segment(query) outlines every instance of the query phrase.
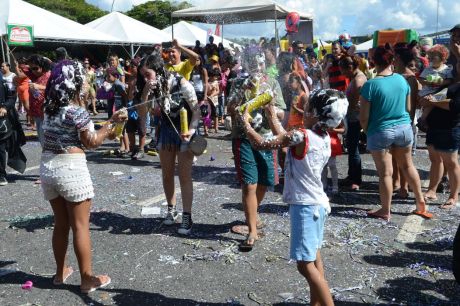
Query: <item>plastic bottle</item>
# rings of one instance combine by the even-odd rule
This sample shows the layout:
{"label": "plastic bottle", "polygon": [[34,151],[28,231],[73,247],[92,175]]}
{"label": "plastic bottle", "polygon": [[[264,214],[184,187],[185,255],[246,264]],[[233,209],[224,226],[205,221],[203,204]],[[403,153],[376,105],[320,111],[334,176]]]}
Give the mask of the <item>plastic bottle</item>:
{"label": "plastic bottle", "polygon": [[268,90],[253,99],[240,106],[239,110],[241,114],[245,111],[246,108],[248,108],[248,112],[250,113],[255,110],[264,106],[271,102],[274,96],[272,90]]}
{"label": "plastic bottle", "polygon": [[185,108],[181,108],[180,111],[180,121],[181,133],[184,134],[188,133],[188,122],[187,111]]}
{"label": "plastic bottle", "polygon": [[444,79],[440,76],[436,74],[431,74],[426,77],[426,79],[427,81],[433,83],[441,83],[443,80]]}

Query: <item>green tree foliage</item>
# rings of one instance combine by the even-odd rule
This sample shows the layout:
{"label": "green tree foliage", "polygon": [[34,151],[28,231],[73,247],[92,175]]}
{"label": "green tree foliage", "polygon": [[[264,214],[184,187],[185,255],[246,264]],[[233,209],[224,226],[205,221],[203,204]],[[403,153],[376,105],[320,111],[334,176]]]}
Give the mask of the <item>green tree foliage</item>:
{"label": "green tree foliage", "polygon": [[171,13],[177,10],[183,9],[191,7],[190,3],[184,2],[174,2],[166,1],[154,0],[135,6],[125,14],[131,17],[159,29],[162,29],[170,25],[170,21]]}
{"label": "green tree foliage", "polygon": [[78,22],[82,24],[88,23],[107,14],[108,13],[93,5],[86,3],[85,0],[24,0],[34,5],[52,12],[64,17]]}

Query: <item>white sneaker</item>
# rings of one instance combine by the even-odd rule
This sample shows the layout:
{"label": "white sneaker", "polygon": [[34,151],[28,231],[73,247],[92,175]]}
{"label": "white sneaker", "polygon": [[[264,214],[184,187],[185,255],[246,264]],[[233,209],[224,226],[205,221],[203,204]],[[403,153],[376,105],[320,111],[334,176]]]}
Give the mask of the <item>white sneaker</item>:
{"label": "white sneaker", "polygon": [[168,209],[167,215],[166,216],[163,222],[164,225],[171,225],[175,224],[179,214],[175,208],[171,209]]}
{"label": "white sneaker", "polygon": [[2,177],[0,177],[0,186],[5,186],[8,184],[8,180],[7,182],[6,178]]}

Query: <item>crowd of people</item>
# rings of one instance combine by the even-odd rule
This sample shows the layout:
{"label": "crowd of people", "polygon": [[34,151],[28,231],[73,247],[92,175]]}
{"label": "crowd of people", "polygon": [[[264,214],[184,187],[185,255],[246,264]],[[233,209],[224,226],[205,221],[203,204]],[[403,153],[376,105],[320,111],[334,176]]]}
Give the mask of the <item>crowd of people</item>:
{"label": "crowd of people", "polygon": [[[100,146],[106,138],[119,140],[118,157],[144,158],[144,150],[150,149],[159,155],[167,210],[164,225],[174,225],[179,217],[176,202],[174,175],[177,167],[181,192],[183,211],[178,233],[189,236],[192,231],[193,184],[192,172],[195,156],[190,148],[196,137],[217,133],[220,128],[229,129],[236,172],[241,186],[242,203],[246,219],[245,224],[234,226],[231,231],[246,236],[239,247],[243,252],[252,250],[260,238],[258,232],[264,225],[258,214],[258,209],[268,189],[280,182],[284,185],[283,199],[290,206],[291,226],[291,257],[311,287],[311,304],[332,306],[333,302],[325,277],[320,252],[326,216],[331,210],[329,200],[342,188],[357,192],[363,184],[360,148],[364,140],[378,171],[381,208],[367,212],[369,217],[390,220],[393,193],[398,189],[398,196],[407,198],[411,189],[415,198],[414,214],[429,219],[434,215],[427,210],[426,203],[437,199],[436,190],[443,177],[448,177],[450,196],[441,208],[451,208],[457,205],[460,180],[458,157],[460,140],[460,24],[450,30],[450,46],[434,45],[421,52],[417,42],[380,46],[369,51],[368,64],[345,38],[332,42],[332,53],[319,55],[299,41],[292,42],[291,50],[280,52],[273,40],[254,41],[242,50],[230,50],[214,43],[212,36],[204,48],[198,40],[193,48],[187,48],[174,41],[156,46],[151,54],[122,61],[115,54],[109,55],[105,69],[94,69],[88,59],[71,59],[63,48],[57,48],[55,62],[37,54],[1,65],[0,116],[0,185],[6,185],[6,163],[21,173],[25,170],[26,158],[21,150],[25,140],[18,113],[27,112],[27,123],[35,127],[42,149],[40,181],[45,199],[51,203],[55,221],[52,242],[56,265],[55,285],[63,284],[74,271],[66,262],[69,232],[72,228],[81,279],[81,292],[86,293],[109,284],[112,280],[106,275],[94,276],[91,266],[91,246],[89,232],[89,213],[94,190],[84,151]],[[414,143],[418,128],[424,129],[431,163],[429,189],[423,194],[418,172],[412,160]],[[348,152],[348,175],[343,186],[339,186],[336,157]],[[98,115],[97,102],[104,99],[108,120],[97,130],[91,116]],[[151,141],[147,140],[147,130],[154,126]],[[330,171],[332,185],[328,184]]]}

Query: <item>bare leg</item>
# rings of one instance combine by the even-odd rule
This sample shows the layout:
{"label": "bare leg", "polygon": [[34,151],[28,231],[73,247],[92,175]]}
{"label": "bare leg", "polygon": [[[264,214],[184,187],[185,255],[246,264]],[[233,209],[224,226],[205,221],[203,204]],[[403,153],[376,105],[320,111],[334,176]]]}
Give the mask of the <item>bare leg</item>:
{"label": "bare leg", "polygon": [[187,150],[186,152],[182,152],[178,153],[178,171],[181,190],[181,194],[183,207],[183,212],[191,213],[192,210],[193,194],[192,167],[193,163],[193,154]]}
{"label": "bare leg", "polygon": [[[257,194],[258,184],[242,184],[242,199],[246,220],[249,230],[249,236],[257,238],[258,237],[257,230],[257,221],[258,199]],[[259,191],[261,193],[263,192]]]}
{"label": "bare leg", "polygon": [[160,158],[160,163],[162,171],[162,179],[163,187],[168,205],[176,206],[175,186],[174,179],[175,166],[176,152],[174,149],[170,151],[160,148],[159,156]]}
{"label": "bare leg", "polygon": [[136,143],[135,138],[135,134],[133,133],[127,133],[129,142],[129,150],[132,152],[134,152]]}
{"label": "bare leg", "polygon": [[317,253],[317,260],[314,262],[297,261],[297,266],[299,273],[306,278],[309,285],[311,294],[310,305],[314,305],[316,306],[323,305],[325,306],[334,305],[327,281],[324,277],[324,271],[321,259],[318,263],[318,257],[320,260],[319,250]]}
{"label": "bare leg", "polygon": [[452,153],[439,152],[443,162],[447,170],[449,178],[450,191],[450,195],[448,201],[441,207],[447,209],[455,207],[457,203],[458,199],[458,195],[460,188],[460,166],[458,162],[458,152],[456,151]]}
{"label": "bare leg", "polygon": [[401,170],[409,185],[412,189],[416,200],[416,206],[417,210],[421,211],[425,211],[425,203],[421,189],[421,184],[419,175],[412,161],[411,146],[403,148],[394,148],[393,152],[396,159]]}
{"label": "bare leg", "polygon": [[431,145],[428,146],[429,158],[431,162],[430,171],[430,180],[427,192],[425,193],[425,197],[429,199],[436,200],[437,198],[436,191],[439,184],[442,178],[444,171],[444,166],[440,155]]}
{"label": "bare leg", "polygon": [[92,201],[89,200],[78,203],[74,203],[66,202],[66,206],[70,225],[72,227],[74,250],[78,261],[81,278],[81,282],[82,286],[91,286],[92,274],[92,263],[91,244],[89,228],[89,221],[91,202]]}
{"label": "bare leg", "polygon": [[379,177],[379,189],[380,197],[382,208],[378,209],[379,210],[372,212],[389,220],[391,212],[391,204],[393,188],[392,171],[393,173],[392,156],[389,150],[382,151],[372,151],[371,153],[376,166]]}
{"label": "bare leg", "polygon": [[56,280],[62,282],[68,272],[67,271],[70,268],[66,266],[66,262],[68,243],[68,239],[70,228],[69,218],[67,212],[66,201],[62,197],[58,197],[58,198],[51,200],[50,203],[52,207],[54,215],[54,224],[52,240],[52,244],[54,256],[56,263]]}

